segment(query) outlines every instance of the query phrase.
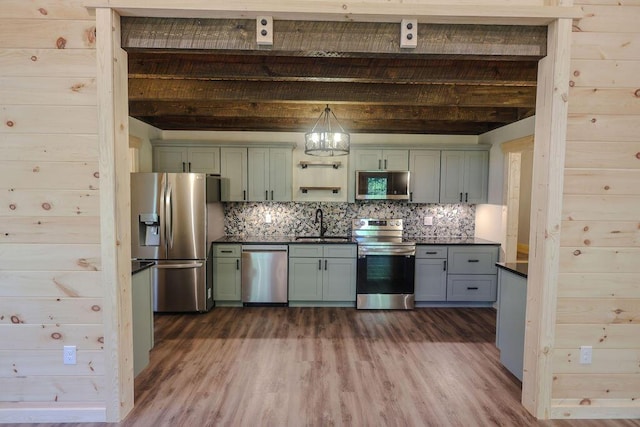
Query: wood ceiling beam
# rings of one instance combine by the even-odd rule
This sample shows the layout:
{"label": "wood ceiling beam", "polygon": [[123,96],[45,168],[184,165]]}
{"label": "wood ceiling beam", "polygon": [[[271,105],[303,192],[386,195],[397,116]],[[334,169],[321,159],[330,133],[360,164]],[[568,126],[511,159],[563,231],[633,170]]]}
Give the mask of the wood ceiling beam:
{"label": "wood ceiling beam", "polygon": [[[164,116],[189,116],[231,118],[241,117],[248,118],[262,118],[265,122],[279,119],[283,117],[295,117],[301,120],[307,120],[308,126],[312,125],[324,109],[324,104],[276,103],[251,103],[207,101],[183,102],[132,101],[128,104],[131,116],[159,117]],[[514,108],[476,107],[434,107],[379,105],[339,104],[331,107],[341,123],[347,120],[357,121],[362,120],[404,120],[455,121],[509,123],[519,120],[522,109]]]}
{"label": "wood ceiling beam", "polygon": [[[353,121],[347,120],[342,124],[351,133],[380,133],[383,128],[385,133],[414,134],[438,134],[477,135],[504,125],[504,123],[480,122],[456,122],[421,120],[361,120]],[[194,116],[155,116],[149,117],[141,116],[137,118],[153,126],[160,127],[165,130],[176,130],[265,131],[264,119],[259,117],[247,117],[224,118],[192,115]],[[291,132],[304,132],[309,130],[309,121],[300,119],[284,117],[270,122],[268,131]]]}
{"label": "wood ceiling beam", "polygon": [[218,100],[252,102],[286,102],[351,103],[358,103],[376,105],[471,106],[502,105],[500,106],[531,108],[535,107],[536,87],[508,87],[481,85],[451,85],[443,84],[421,85],[406,84],[402,85],[307,82],[303,84],[287,82],[258,82],[178,80],[154,79],[129,79],[129,100],[134,101],[195,101]]}
{"label": "wood ceiling beam", "polygon": [[418,24],[417,48],[411,49],[400,49],[400,28],[398,23],[307,21],[274,20],[274,45],[268,48],[258,46],[256,42],[256,23],[254,19],[203,19],[122,17],[122,46],[125,50],[146,49],[178,49],[258,52],[262,55],[277,55],[286,53],[302,56],[318,57],[336,55],[360,54],[410,55],[459,55],[482,58],[499,57],[526,57],[537,59],[546,56],[546,44],[547,30],[545,26]]}
{"label": "wood ceiling beam", "polygon": [[321,58],[243,55],[175,53],[133,52],[129,54],[129,78],[178,78],[224,80],[295,81],[317,81],[379,83],[456,83],[487,84],[511,86],[535,86],[537,77],[537,61],[504,61],[409,58],[398,59],[382,58]]}

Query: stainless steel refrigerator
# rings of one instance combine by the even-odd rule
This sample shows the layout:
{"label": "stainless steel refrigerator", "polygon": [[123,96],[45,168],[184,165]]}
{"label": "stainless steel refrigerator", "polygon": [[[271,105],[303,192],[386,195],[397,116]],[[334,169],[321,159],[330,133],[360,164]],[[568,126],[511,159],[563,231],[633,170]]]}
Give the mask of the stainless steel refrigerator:
{"label": "stainless steel refrigerator", "polygon": [[139,260],[149,260],[157,263],[152,267],[153,289],[153,311],[158,312],[206,312],[213,306],[211,241],[222,235],[224,218],[220,200],[220,176],[197,173],[131,173],[132,245],[132,258]]}

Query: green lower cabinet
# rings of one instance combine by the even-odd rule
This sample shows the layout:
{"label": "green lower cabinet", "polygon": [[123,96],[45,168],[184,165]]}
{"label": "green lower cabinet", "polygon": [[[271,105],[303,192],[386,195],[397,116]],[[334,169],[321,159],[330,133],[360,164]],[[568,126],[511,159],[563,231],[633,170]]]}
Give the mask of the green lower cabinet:
{"label": "green lower cabinet", "polygon": [[323,272],[322,301],[355,301],[356,293],[356,259],[328,258],[324,260],[325,269]]}
{"label": "green lower cabinet", "polygon": [[354,303],[356,298],[356,270],[357,262],[355,245],[289,245],[289,297],[290,305],[303,304],[311,305],[325,303]]}
{"label": "green lower cabinet", "polygon": [[213,277],[214,299],[216,303],[223,302],[241,302],[241,281],[240,258],[214,258],[213,263]]}
{"label": "green lower cabinet", "polygon": [[322,260],[313,258],[289,258],[289,301],[321,301],[323,297],[323,281]]}
{"label": "green lower cabinet", "polygon": [[447,301],[447,282],[446,259],[416,259],[415,264],[415,301]]}

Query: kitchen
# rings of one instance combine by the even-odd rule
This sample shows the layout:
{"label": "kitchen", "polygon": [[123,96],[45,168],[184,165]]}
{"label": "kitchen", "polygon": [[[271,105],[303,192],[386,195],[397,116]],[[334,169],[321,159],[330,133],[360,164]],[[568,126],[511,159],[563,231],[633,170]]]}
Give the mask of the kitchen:
{"label": "kitchen", "polygon": [[[245,261],[242,257],[242,244],[289,244],[289,300],[282,301],[291,306],[356,306],[356,252],[348,256],[353,273],[342,275],[353,288],[346,298],[335,299],[327,295],[330,285],[309,270],[293,271],[305,262],[315,265],[334,261],[333,257],[324,255],[295,256],[298,247],[324,246],[326,250],[345,245],[341,242],[301,242],[295,237],[320,236],[321,224],[315,222],[317,210],[321,208],[327,236],[351,237],[354,218],[404,219],[402,235],[420,239],[420,248],[437,243],[435,256],[425,249],[419,256],[419,276],[437,273],[438,291],[427,290],[419,294],[418,305],[491,307],[496,299],[497,288],[495,263],[498,258],[498,245],[475,238],[476,204],[487,203],[489,194],[489,145],[480,144],[477,135],[351,134],[353,144],[349,156],[319,157],[306,155],[302,144],[303,134],[229,131],[165,130],[151,129],[151,147],[154,167],[169,171],[197,170],[201,172],[221,173],[223,181],[222,195],[225,214],[225,240],[215,242],[213,252],[227,256],[214,257],[214,265],[230,265],[232,270],[217,278],[214,270],[213,291],[216,306],[242,306],[244,293],[241,271]],[[407,201],[356,200],[356,170],[382,170],[386,162],[387,170],[406,170],[416,178],[405,191]],[[482,286],[488,296],[478,297],[451,295],[457,279],[470,279],[464,270],[446,276],[449,245],[472,242],[490,247],[479,275],[480,286],[465,285],[465,292],[478,291]],[[472,171],[478,175],[468,178],[460,196],[456,186],[454,200],[440,199],[441,188],[446,195],[446,181],[441,185],[441,163],[450,180],[464,182],[462,171]],[[533,132],[533,119],[529,120],[501,131],[513,138]],[[251,159],[265,154],[284,153],[285,162],[275,167]],[[285,175],[278,180],[284,183],[285,191],[274,191],[268,185],[273,169]],[[223,293],[216,287],[216,282],[233,283]],[[297,277],[313,277],[309,286]],[[212,167],[203,170],[202,165],[208,158]],[[341,109],[339,104],[333,108],[339,118]],[[455,248],[451,249],[451,260],[457,258]],[[453,282],[447,296],[447,279]],[[471,161],[472,167],[463,164]]]}
{"label": "kitchen", "polygon": [[[17,209],[4,213],[9,234],[4,234],[3,292],[15,309],[28,314],[25,325],[3,325],[6,339],[17,339],[22,350],[14,351],[14,341],[7,341],[12,354],[6,356],[18,366],[20,378],[9,378],[43,414],[63,409],[67,419],[77,415],[86,419],[119,419],[119,414],[126,414],[133,399],[127,397],[127,324],[118,325],[118,319],[127,319],[127,285],[119,279],[129,267],[128,257],[114,258],[120,236],[117,191],[118,178],[125,175],[113,160],[114,149],[117,159],[122,144],[112,145],[120,119],[110,129],[105,75],[97,64],[109,64],[109,51],[95,49],[95,37],[84,43],[85,27],[98,26],[98,45],[120,44],[110,40],[105,10],[95,16],[67,1],[43,18],[44,10],[28,16],[30,6],[8,5],[9,18],[3,20],[6,33],[32,23],[36,30],[26,38],[4,37],[3,73],[12,89],[29,86],[22,95],[14,91],[3,92],[7,116],[3,136],[4,182]],[[630,50],[606,44],[614,38],[637,32],[625,23],[635,8],[619,6],[582,6],[589,13],[575,23],[581,30],[573,35],[554,19],[549,25],[550,45],[565,51],[572,45],[572,79],[576,87],[552,97],[550,88],[538,87],[538,97],[541,103],[536,122],[536,148],[545,156],[556,146],[564,151],[567,130],[567,165],[554,161],[556,155],[547,156],[538,169],[538,234],[542,236],[543,228],[551,233],[552,241],[537,243],[534,279],[539,311],[533,315],[534,329],[544,335],[530,337],[531,352],[546,361],[544,366],[530,366],[529,387],[543,391],[534,407],[547,407],[544,417],[593,416],[607,413],[617,417],[638,413],[623,398],[632,395],[630,382],[635,371],[628,364],[616,363],[614,369],[598,363],[612,355],[633,355],[635,325],[617,325],[601,316],[606,304],[631,303],[637,296],[627,277],[636,270],[629,261],[635,244],[627,239],[626,220],[632,221],[634,193],[622,193],[628,196],[606,195],[593,184],[588,192],[578,186],[579,175],[588,177],[590,183],[609,184],[607,175],[622,174],[626,180],[617,181],[608,194],[627,188],[637,161],[627,154],[637,145],[632,138],[634,111],[620,90],[630,86],[628,67],[610,68],[619,59],[636,59]],[[33,324],[41,322],[65,335],[65,344],[79,335],[89,338],[79,348],[78,357],[91,358],[95,372],[66,366],[63,378],[52,355],[56,342],[34,336]],[[543,346],[550,345],[556,356],[581,344],[594,342],[594,364],[577,374],[572,363],[540,353]],[[93,410],[82,409],[80,403],[47,403],[47,393],[73,381],[73,387],[60,400],[97,401]],[[545,17],[579,9],[548,7],[515,8],[515,15]],[[567,79],[550,73],[554,63],[565,61],[555,51],[541,65],[542,74],[565,87]],[[625,380],[610,386],[612,399],[603,399],[596,386],[626,373]],[[84,298],[73,298],[44,283],[46,274]],[[604,228],[622,230],[614,240],[623,251],[603,245]],[[589,331],[604,326],[611,333],[604,344],[590,338]],[[558,101],[570,90],[571,112],[567,129],[566,112]],[[615,93],[619,102],[594,104],[588,100]],[[99,317],[84,315],[86,303],[104,308]],[[55,85],[63,78],[82,90],[71,92]],[[582,243],[577,232],[589,225],[589,248]],[[589,397],[595,405],[588,407],[571,403],[576,398]],[[54,49],[55,39],[64,35],[69,49]],[[603,28],[610,16],[619,16],[609,35]],[[39,355],[38,372],[29,369],[30,354]],[[570,312],[570,305],[584,307],[594,302],[593,311]],[[21,225],[37,218],[39,225],[29,232]],[[390,15],[400,16],[409,6],[398,4]],[[55,307],[62,304],[73,317],[59,316]],[[610,69],[606,82],[591,73]],[[95,108],[106,121],[97,129]],[[99,346],[102,329],[112,337]],[[371,4],[364,6],[368,14],[382,7]],[[496,13],[496,7],[482,7],[487,16]],[[101,97],[96,102],[96,68]],[[561,181],[565,170],[567,186],[563,195]],[[20,286],[30,279],[41,287]],[[62,30],[57,20],[62,16],[68,19]],[[80,201],[68,199],[83,189]],[[599,48],[607,57],[590,55]],[[62,326],[50,325],[49,314]],[[62,269],[72,271],[63,275],[52,272]],[[593,89],[614,86],[611,92]],[[505,18],[506,22],[518,22],[522,18]],[[457,9],[470,14],[472,6]],[[20,408],[7,403],[18,416]],[[562,217],[562,233],[555,229]],[[100,210],[94,202],[100,194]],[[100,160],[100,183],[96,180]],[[60,61],[47,61],[53,54]],[[599,207],[609,206],[609,215]],[[537,132],[548,128],[550,135]],[[563,203],[567,213],[559,214]],[[556,39],[558,29],[564,40]],[[57,67],[61,63],[74,66]]]}

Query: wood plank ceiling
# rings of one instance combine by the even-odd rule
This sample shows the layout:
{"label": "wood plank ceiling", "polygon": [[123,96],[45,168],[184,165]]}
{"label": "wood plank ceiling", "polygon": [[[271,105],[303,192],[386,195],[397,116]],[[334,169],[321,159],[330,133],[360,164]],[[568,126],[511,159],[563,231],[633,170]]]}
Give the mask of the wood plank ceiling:
{"label": "wood plank ceiling", "polygon": [[175,19],[126,17],[122,21],[122,43],[129,56],[129,112],[131,116],[164,130],[230,130],[303,132],[310,129],[327,103],[336,114],[344,128],[353,133],[462,134],[477,135],[533,115],[535,111],[537,61],[546,54],[546,27],[419,24],[417,49],[399,48],[400,24],[342,22],[274,21],[274,45],[266,47],[256,45],[254,20]]}

